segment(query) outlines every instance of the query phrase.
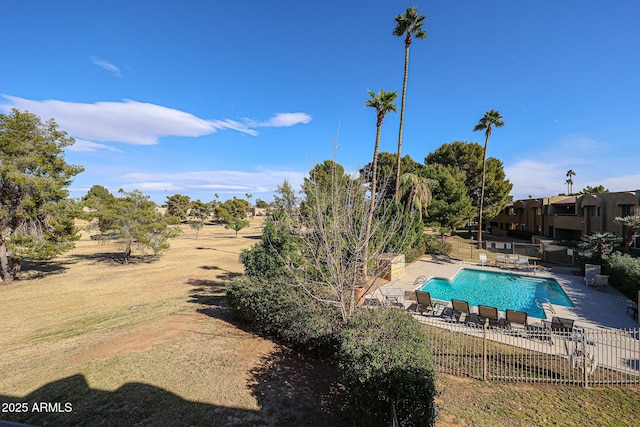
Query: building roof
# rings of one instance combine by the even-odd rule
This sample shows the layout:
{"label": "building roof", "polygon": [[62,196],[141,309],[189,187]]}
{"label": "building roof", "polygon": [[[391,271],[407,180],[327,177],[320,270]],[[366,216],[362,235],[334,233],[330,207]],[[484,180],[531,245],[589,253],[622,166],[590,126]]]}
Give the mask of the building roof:
{"label": "building roof", "polygon": [[552,204],[550,205],[556,205],[575,204],[576,202],[576,198],[575,196],[571,196],[566,198],[550,203]]}

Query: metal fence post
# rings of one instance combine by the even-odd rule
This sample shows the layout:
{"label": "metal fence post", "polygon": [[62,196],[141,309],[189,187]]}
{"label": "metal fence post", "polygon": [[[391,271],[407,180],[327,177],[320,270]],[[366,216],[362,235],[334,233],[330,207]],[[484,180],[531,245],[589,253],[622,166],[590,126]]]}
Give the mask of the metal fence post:
{"label": "metal fence post", "polygon": [[487,382],[487,366],[488,362],[487,351],[487,323],[485,322],[483,326],[483,381]]}

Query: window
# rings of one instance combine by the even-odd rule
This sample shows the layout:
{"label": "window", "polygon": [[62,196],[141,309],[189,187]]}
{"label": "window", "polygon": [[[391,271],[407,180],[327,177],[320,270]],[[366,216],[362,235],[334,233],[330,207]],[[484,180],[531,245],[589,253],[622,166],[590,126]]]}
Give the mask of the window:
{"label": "window", "polygon": [[627,216],[631,216],[635,215],[635,206],[633,205],[620,205],[621,211],[621,216],[623,217]]}

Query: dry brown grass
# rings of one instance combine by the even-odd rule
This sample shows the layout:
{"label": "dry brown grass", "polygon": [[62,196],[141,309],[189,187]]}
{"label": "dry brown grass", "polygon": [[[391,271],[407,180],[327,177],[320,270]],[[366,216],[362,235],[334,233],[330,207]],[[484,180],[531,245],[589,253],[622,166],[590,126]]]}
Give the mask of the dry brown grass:
{"label": "dry brown grass", "polygon": [[[307,360],[257,335],[235,321],[224,304],[224,285],[243,271],[237,259],[241,249],[250,247],[259,237],[262,223],[254,221],[234,239],[234,232],[219,226],[206,226],[196,242],[193,231],[185,227],[185,233],[173,241],[170,250],[158,259],[136,257],[130,266],[120,265],[116,247],[99,245],[84,235],[73,251],[51,262],[34,265],[25,274],[35,278],[0,286],[3,316],[0,325],[0,403],[28,403],[28,413],[0,413],[0,419],[39,425],[159,425],[272,426],[288,425],[329,426],[352,425],[347,411],[343,408],[334,365],[315,360]],[[591,389],[487,383],[442,376],[438,382],[439,427],[454,425],[631,425],[640,415],[636,389]],[[72,413],[39,413],[32,410],[33,402],[72,403]]]}
{"label": "dry brown grass", "polygon": [[[238,238],[220,226],[208,226],[201,230],[197,241],[193,231],[185,227],[183,234],[171,242],[171,249],[159,258],[136,256],[130,265],[121,265],[116,247],[100,245],[84,234],[74,250],[48,263],[31,265],[25,274],[36,277],[0,287],[3,315],[0,331],[2,354],[0,361],[0,399],[4,402],[70,402],[74,410],[73,414],[0,414],[0,418],[36,424],[86,424],[119,425],[140,422],[146,425],[157,424],[228,425],[278,425],[273,420],[276,406],[293,406],[305,414],[322,411],[312,395],[333,386],[324,380],[305,399],[284,398],[277,387],[268,393],[267,378],[273,383],[273,371],[282,371],[284,366],[303,362],[295,357],[284,357],[285,350],[245,329],[236,323],[224,305],[224,285],[242,273],[242,266],[238,261],[239,252],[257,242],[261,232],[261,220],[253,220],[250,228],[241,231]],[[288,368],[281,387],[288,388],[301,377],[313,376],[316,369],[332,370],[316,362],[301,375]],[[291,410],[287,417],[294,419],[301,415]],[[331,379],[336,373],[325,373],[320,376]],[[296,399],[296,405],[286,404]],[[314,425],[326,425],[320,420]]]}

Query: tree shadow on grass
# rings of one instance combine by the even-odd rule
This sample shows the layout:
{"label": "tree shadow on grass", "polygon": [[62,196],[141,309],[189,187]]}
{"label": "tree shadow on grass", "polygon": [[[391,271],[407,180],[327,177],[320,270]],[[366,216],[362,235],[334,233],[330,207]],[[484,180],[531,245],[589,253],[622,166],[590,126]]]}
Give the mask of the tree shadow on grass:
{"label": "tree shadow on grass", "polygon": [[70,265],[77,263],[77,261],[69,260],[21,260],[21,274],[18,276],[20,280],[26,280],[37,279],[56,274],[61,274],[67,271]]}
{"label": "tree shadow on grass", "polygon": [[[77,254],[71,255],[72,259],[87,261],[95,263],[110,265],[123,265],[123,252],[98,252],[100,253],[88,254]],[[149,264],[157,262],[160,258],[159,255],[132,254],[129,259],[128,265],[145,264]]]}
{"label": "tree shadow on grass", "polygon": [[281,425],[264,418],[259,411],[208,404],[186,400],[162,388],[140,383],[128,383],[113,391],[107,391],[90,388],[83,375],[74,375],[63,379],[49,383],[25,396],[17,396],[0,395],[0,401],[5,408],[10,404],[21,404],[16,407],[27,411],[3,411],[0,416],[3,420],[34,425],[46,425],[67,426],[74,425],[107,426],[128,426],[132,425],[161,426],[173,425],[210,426]]}
{"label": "tree shadow on grass", "polygon": [[189,291],[189,302],[204,305],[226,306],[226,282],[218,280],[198,279],[191,278],[186,282],[194,288]]}
{"label": "tree shadow on grass", "polygon": [[226,306],[226,286],[228,282],[242,276],[242,273],[238,273],[223,269],[217,266],[204,265],[199,267],[205,270],[216,271],[220,271],[215,280],[191,278],[186,282],[194,288],[189,291],[190,298],[189,302],[206,305],[213,305],[218,306],[222,305]]}
{"label": "tree shadow on grass", "polygon": [[337,367],[334,361],[303,357],[283,346],[278,346],[276,350],[262,359],[260,365],[253,369],[249,386],[261,409],[261,413],[278,421],[282,425],[301,425],[322,427],[337,426],[353,426],[351,415],[346,403],[344,390],[340,384]]}

